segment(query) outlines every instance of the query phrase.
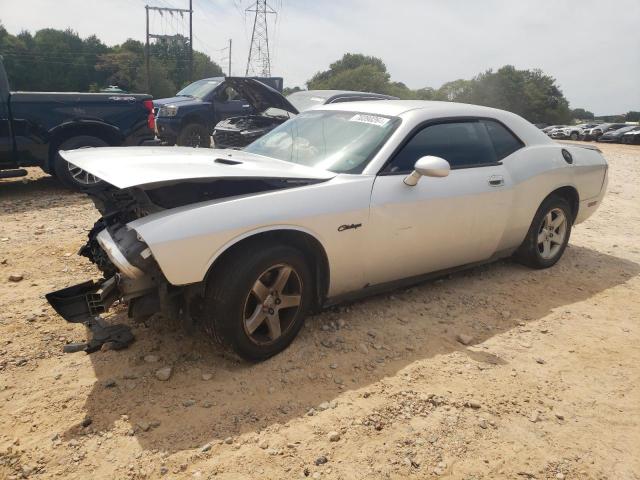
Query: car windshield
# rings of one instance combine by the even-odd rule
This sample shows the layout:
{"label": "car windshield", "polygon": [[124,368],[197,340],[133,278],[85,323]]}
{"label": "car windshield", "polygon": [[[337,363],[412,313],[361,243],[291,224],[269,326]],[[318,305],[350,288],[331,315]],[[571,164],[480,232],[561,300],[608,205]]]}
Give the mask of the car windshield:
{"label": "car windshield", "polygon": [[222,80],[210,79],[203,79],[190,84],[178,92],[175,96],[184,96],[193,97],[197,98],[202,99],[208,95],[217,87],[222,83]]}
{"label": "car windshield", "polygon": [[320,95],[316,92],[295,92],[287,97],[287,100],[300,112],[308,110],[318,105],[322,105],[326,102],[328,98]]}
{"label": "car windshield", "polygon": [[371,158],[399,125],[401,119],[379,115],[339,111],[310,111],[299,115],[284,123],[246,147],[245,151],[302,165],[329,170],[338,173],[361,173]]}

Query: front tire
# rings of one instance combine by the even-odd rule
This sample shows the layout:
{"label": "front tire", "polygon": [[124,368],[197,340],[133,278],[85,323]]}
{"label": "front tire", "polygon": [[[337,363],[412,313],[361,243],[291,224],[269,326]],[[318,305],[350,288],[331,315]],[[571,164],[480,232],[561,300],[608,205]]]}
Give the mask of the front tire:
{"label": "front tire", "polygon": [[571,208],[565,199],[556,195],[552,195],[543,201],[535,215],[525,239],[514,256],[519,262],[532,268],[540,269],[552,267],[562,256],[569,240],[573,221],[573,216]]}
{"label": "front tire", "polygon": [[193,123],[185,126],[181,131],[177,138],[176,145],[198,148],[207,148],[211,146],[211,141],[209,131],[204,125]]}
{"label": "front tire", "polygon": [[76,190],[80,190],[92,187],[101,184],[103,181],[99,178],[68,162],[61,157],[59,153],[60,150],[73,150],[85,147],[99,147],[110,146],[107,142],[98,137],[83,135],[70,138],[58,146],[55,156],[54,169],[55,175],[63,184],[69,188]]}
{"label": "front tire", "polygon": [[576,141],[579,139],[579,134],[576,132],[572,132],[570,135],[570,139]]}
{"label": "front tire", "polygon": [[312,301],[313,278],[304,255],[297,249],[284,245],[274,244],[240,251],[223,260],[213,273],[214,277],[208,282],[201,317],[206,332],[224,345],[232,348],[240,357],[250,361],[264,360],[284,350],[294,339],[302,327]]}

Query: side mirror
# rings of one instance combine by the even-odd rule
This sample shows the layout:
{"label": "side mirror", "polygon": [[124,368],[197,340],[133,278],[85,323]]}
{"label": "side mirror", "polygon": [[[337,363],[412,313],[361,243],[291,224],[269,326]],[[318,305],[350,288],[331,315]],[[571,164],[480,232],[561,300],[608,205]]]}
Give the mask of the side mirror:
{"label": "side mirror", "polygon": [[450,170],[450,166],[448,162],[440,157],[432,156],[424,156],[417,160],[414,166],[414,171],[403,180],[406,185],[415,186],[418,182],[421,176],[438,177],[445,177],[449,175]]}

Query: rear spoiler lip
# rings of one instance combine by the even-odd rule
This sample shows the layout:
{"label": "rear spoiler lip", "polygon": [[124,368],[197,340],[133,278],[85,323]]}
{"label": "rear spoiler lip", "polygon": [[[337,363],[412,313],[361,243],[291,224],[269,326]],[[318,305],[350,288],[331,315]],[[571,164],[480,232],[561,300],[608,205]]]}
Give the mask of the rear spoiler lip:
{"label": "rear spoiler lip", "polygon": [[596,151],[600,153],[602,153],[602,152],[597,146],[593,145],[584,144],[580,144],[565,142],[558,142],[559,144],[568,146],[572,146],[585,149]]}

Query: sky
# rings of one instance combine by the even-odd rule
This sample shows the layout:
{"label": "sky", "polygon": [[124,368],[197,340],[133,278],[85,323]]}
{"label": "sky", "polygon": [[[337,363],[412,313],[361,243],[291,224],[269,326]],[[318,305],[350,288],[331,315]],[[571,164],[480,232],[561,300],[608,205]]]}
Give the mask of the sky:
{"label": "sky", "polygon": [[[434,87],[459,78],[471,78],[481,72],[510,64],[522,69],[539,68],[556,79],[572,108],[584,108],[598,115],[622,113],[640,109],[640,0],[618,0],[611,2],[599,0],[317,0],[269,0],[278,13],[269,17],[272,75],[284,77],[285,86],[302,86],[315,73],[324,69],[347,52],[382,57],[393,80],[403,82],[411,88]],[[145,40],[145,5],[186,8],[189,0],[0,0],[0,20],[10,33],[48,27],[75,30],[83,37],[95,34],[108,45],[118,44],[129,38]],[[252,4],[252,0],[194,0],[194,48],[206,53],[227,71],[227,41],[232,38],[232,74],[244,75],[253,18],[243,11]],[[163,33],[187,32],[187,23],[155,14],[151,19],[151,29]]]}

